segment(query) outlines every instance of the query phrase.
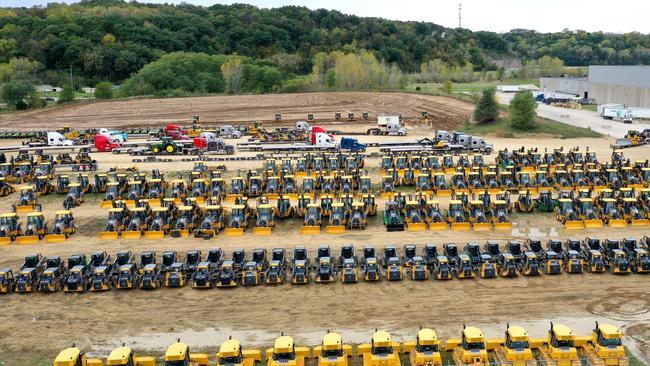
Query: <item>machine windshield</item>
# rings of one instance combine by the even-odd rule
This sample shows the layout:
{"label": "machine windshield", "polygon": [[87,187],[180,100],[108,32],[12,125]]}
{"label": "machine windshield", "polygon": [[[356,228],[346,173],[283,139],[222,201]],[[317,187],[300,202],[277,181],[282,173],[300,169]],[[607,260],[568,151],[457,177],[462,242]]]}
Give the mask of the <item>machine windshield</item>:
{"label": "machine windshield", "polygon": [[390,346],[386,347],[375,347],[373,350],[373,354],[384,355],[393,353],[393,348]]}
{"label": "machine windshield", "polygon": [[605,346],[621,346],[621,339],[619,338],[614,338],[612,339],[602,339],[602,345]]}
{"label": "machine windshield", "polygon": [[334,350],[323,350],[322,353],[324,357],[339,357],[343,356],[343,350],[341,349],[338,349]]}
{"label": "machine windshield", "polygon": [[229,357],[221,357],[220,360],[220,364],[238,364],[242,363],[242,357],[240,356],[233,356]]}
{"label": "machine windshield", "polygon": [[511,341],[510,344],[510,348],[513,349],[525,349],[529,348],[529,342],[527,341]]}
{"label": "machine windshield", "polygon": [[438,346],[436,345],[422,345],[418,344],[416,349],[417,349],[418,352],[437,352],[438,350]]}
{"label": "machine windshield", "polygon": [[295,358],[295,354],[291,352],[286,352],[288,353],[274,353],[273,356],[273,360],[279,361],[280,360],[294,360]]}
{"label": "machine windshield", "polygon": [[485,346],[484,342],[474,342],[472,343],[466,343],[466,345],[465,349],[468,350],[481,350],[485,348]]}

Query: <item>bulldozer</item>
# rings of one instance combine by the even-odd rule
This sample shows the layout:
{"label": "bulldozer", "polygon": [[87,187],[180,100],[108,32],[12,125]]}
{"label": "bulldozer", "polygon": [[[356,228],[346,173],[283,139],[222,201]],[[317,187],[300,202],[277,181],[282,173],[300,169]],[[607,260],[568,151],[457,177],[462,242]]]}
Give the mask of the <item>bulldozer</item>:
{"label": "bulldozer", "polygon": [[389,333],[385,331],[376,331],[372,336],[370,344],[360,344],[357,349],[358,355],[363,357],[363,366],[401,366],[400,355],[400,350],[401,346],[399,342],[393,342]]}
{"label": "bulldozer", "polygon": [[320,233],[321,221],[322,221],[321,206],[316,203],[309,203],[306,208],[303,224],[300,230],[300,234],[316,234]]}
{"label": "bulldozer", "polygon": [[144,233],[144,239],[162,239],[169,232],[171,223],[170,212],[169,207],[163,207],[154,207],[152,210],[152,217],[150,225]]}
{"label": "bulldozer", "polygon": [[342,202],[336,202],[331,204],[331,212],[328,219],[328,222],[325,228],[325,232],[331,234],[335,234],[344,233],[348,220],[350,213]]}
{"label": "bulldozer", "polygon": [[275,225],[275,211],[271,205],[267,203],[258,205],[257,210],[256,209],[255,225],[253,229],[253,235],[271,235],[273,228]]}
{"label": "bulldozer", "polygon": [[231,365],[236,366],[255,366],[256,363],[262,361],[261,352],[258,350],[248,349],[244,349],[239,341],[235,339],[230,338],[222,343],[216,355],[216,365],[221,366]]}
{"label": "bulldozer", "polygon": [[487,348],[493,350],[497,365],[502,366],[537,366],[537,361],[535,361],[531,347],[531,340],[525,329],[519,326],[513,326],[506,324],[505,338],[493,339],[487,340]]}
{"label": "bulldozer", "polygon": [[305,366],[305,360],[310,358],[310,351],[308,347],[296,347],[293,338],[288,336],[282,335],[275,340],[274,347],[266,350],[266,358],[267,356],[266,364],[269,366]]}
{"label": "bulldozer", "polygon": [[491,229],[492,225],[485,211],[484,206],[484,202],[480,200],[474,200],[469,202],[470,209],[469,210],[469,215],[468,219],[471,224],[472,228],[476,231],[486,231]]}
{"label": "bulldozer", "polygon": [[462,365],[485,366],[489,365],[488,353],[485,338],[481,330],[475,327],[467,327],[463,326],[463,330],[460,339],[456,338],[448,339],[445,344],[445,351],[451,351],[456,365]]}
{"label": "bulldozer", "polygon": [[313,348],[314,357],[318,360],[317,366],[349,366],[349,359],[352,355],[352,346],[348,344],[343,343],[342,337],[337,333],[332,333],[328,331],[324,336],[320,345]]}
{"label": "bulldozer", "polygon": [[583,222],[585,228],[599,228],[604,226],[601,216],[597,209],[594,205],[593,199],[589,198],[580,198],[578,201],[578,207],[579,217]]}
{"label": "bulldozer", "polygon": [[201,211],[196,206],[184,205],[177,208],[178,212],[178,217],[173,225],[173,229],[170,230],[170,235],[173,237],[188,237],[190,232],[193,232],[199,217],[198,213]]}
{"label": "bulldozer", "polygon": [[99,359],[92,359],[87,357],[86,353],[82,351],[74,345],[72,347],[62,350],[57,356],[54,361],[54,366],[103,366],[103,362]]}
{"label": "bulldozer", "polygon": [[559,198],[559,205],[555,208],[556,218],[559,221],[568,229],[580,229],[584,228],[584,223],[581,219],[578,213],[574,208],[574,203],[572,199],[568,198]]}
{"label": "bulldozer", "polygon": [[69,189],[63,204],[64,209],[69,210],[80,205],[85,201],[83,189],[79,183],[72,183],[69,185]]}
{"label": "bulldozer", "polygon": [[145,207],[136,207],[130,210],[131,216],[127,226],[125,228],[121,233],[122,238],[127,239],[140,239],[143,234],[143,232],[149,229],[150,220],[150,216]]}
{"label": "bulldozer", "polygon": [[578,366],[582,364],[578,356],[576,345],[576,337],[572,330],[568,327],[563,325],[554,325],[551,321],[551,326],[547,337],[538,349],[542,360],[549,364],[554,364],[558,366]]}
{"label": "bulldozer", "polygon": [[111,352],[106,360],[106,365],[125,366],[129,366],[133,365],[138,366],[156,366],[156,357],[141,356],[137,356],[131,348],[124,345],[115,349]]}
{"label": "bulldozer", "polygon": [[186,343],[182,342],[178,339],[175,343],[171,344],[167,349],[164,358],[165,365],[201,366],[210,366],[209,358],[208,354],[203,354],[192,352],[190,352],[190,347]]}
{"label": "bulldozer", "polygon": [[34,191],[34,186],[24,186],[20,188],[20,195],[19,200],[17,205],[12,205],[12,211],[18,213],[27,213],[32,212],[36,209],[37,211],[41,211],[40,204],[38,204],[36,195]]}
{"label": "bulldozer", "polygon": [[606,324],[601,324],[596,322],[590,338],[582,347],[582,354],[592,365],[609,366],[627,366],[629,362],[625,349],[622,343],[622,334],[620,329],[614,325]]}
{"label": "bulldozer", "polygon": [[[222,206],[218,205],[211,205],[205,207],[205,216],[202,222],[197,228],[195,232],[195,237],[199,236],[205,238],[210,238],[216,235],[221,229],[225,227],[225,216],[224,211]],[[189,234],[189,225],[184,229],[180,230],[188,230]],[[183,232],[180,232],[182,237]],[[178,227],[178,220],[177,225]]]}
{"label": "bulldozer", "polygon": [[602,220],[605,223],[610,227],[626,227],[626,221],[622,213],[619,209],[616,199],[612,198],[601,198],[600,201]]}
{"label": "bulldozer", "polygon": [[22,235],[22,227],[18,221],[18,217],[16,213],[6,213],[0,215],[0,245],[7,245],[16,240],[16,238]]}
{"label": "bulldozer", "polygon": [[461,200],[450,200],[449,203],[449,207],[447,217],[448,221],[451,225],[452,230],[457,231],[467,231],[471,229],[471,225],[466,216],[466,210],[464,205]]}
{"label": "bulldozer", "polygon": [[515,205],[516,211],[522,213],[528,213],[533,212],[537,204],[534,198],[533,198],[530,190],[523,191],[519,191],[518,199]]}
{"label": "bulldozer", "polygon": [[441,343],[435,331],[431,329],[421,327],[418,331],[415,340],[403,342],[403,352],[409,354],[410,360],[410,364],[414,366],[438,366],[442,365],[442,360],[440,352],[440,347]]}
{"label": "bulldozer", "polygon": [[242,204],[236,204],[231,207],[230,217],[224,233],[227,236],[239,236],[243,235],[245,230],[248,226],[249,216],[246,210],[246,206]]}
{"label": "bulldozer", "polygon": [[633,226],[645,226],[650,225],[650,221],[648,218],[648,213],[643,211],[638,202],[636,198],[623,198],[620,207],[624,220],[629,224]]}
{"label": "bulldozer", "polygon": [[44,217],[42,212],[32,212],[27,215],[27,221],[22,235],[16,238],[16,244],[34,244],[41,240],[45,235],[48,231],[47,224]]}

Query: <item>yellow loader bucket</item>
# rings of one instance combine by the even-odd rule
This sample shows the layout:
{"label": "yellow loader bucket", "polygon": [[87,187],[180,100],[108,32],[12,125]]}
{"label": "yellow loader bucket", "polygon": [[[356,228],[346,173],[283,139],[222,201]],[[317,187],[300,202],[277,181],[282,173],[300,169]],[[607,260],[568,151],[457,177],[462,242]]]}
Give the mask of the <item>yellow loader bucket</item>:
{"label": "yellow loader bucket", "polygon": [[495,195],[502,190],[499,188],[491,188],[487,190],[490,195]]}
{"label": "yellow loader bucket", "polygon": [[142,235],[141,231],[123,231],[122,234],[122,238],[125,239],[140,239]]}
{"label": "yellow loader bucket", "polygon": [[164,231],[145,231],[144,234],[144,238],[147,239],[163,239],[165,234]]}
{"label": "yellow loader bucket", "polygon": [[234,202],[238,197],[241,197],[241,194],[227,194],[226,197],[226,201],[230,202]]}
{"label": "yellow loader bucket", "polygon": [[33,206],[30,205],[22,206],[17,205],[16,208],[16,213],[29,213],[33,211]]}
{"label": "yellow loader bucket", "polygon": [[295,175],[295,177],[299,178],[303,178],[307,176],[307,172],[296,172]]}
{"label": "yellow loader bucket", "polygon": [[608,226],[611,227],[626,227],[626,221],[623,219],[610,219],[609,222]]}
{"label": "yellow loader bucket", "polygon": [[456,172],[456,169],[454,168],[444,168],[444,173],[447,174],[452,174]]}
{"label": "yellow loader bucket", "polygon": [[259,236],[267,236],[272,234],[272,227],[254,227],[253,230],[253,234]]}
{"label": "yellow loader bucket", "polygon": [[320,234],[320,230],[321,230],[320,226],[301,226],[300,231],[301,234],[307,235]]}
{"label": "yellow loader bucket", "polygon": [[217,233],[217,231],[212,229],[203,229],[198,231],[200,236],[208,235],[212,237],[216,235]]}
{"label": "yellow loader bucket", "polygon": [[279,194],[277,193],[269,193],[271,194],[266,194],[266,197],[269,199],[278,199]]}
{"label": "yellow loader bucket", "polygon": [[650,220],[646,219],[634,219],[631,221],[631,225],[634,226],[643,226],[650,225]]}
{"label": "yellow loader bucket", "polygon": [[243,236],[244,234],[244,229],[242,228],[225,228],[224,234],[226,235],[224,236]]}
{"label": "yellow loader bucket", "polygon": [[201,205],[205,203],[205,197],[199,196],[200,197],[195,197],[197,205]]}
{"label": "yellow loader bucket", "polygon": [[161,206],[161,200],[159,199],[149,199],[148,202],[149,206],[152,207],[157,207]]}
{"label": "yellow loader bucket", "polygon": [[407,223],[407,231],[412,232],[416,232],[425,231],[426,229],[426,224],[424,223]]}
{"label": "yellow loader bucket", "polygon": [[9,245],[11,242],[11,238],[9,237],[0,237],[0,245]]}
{"label": "yellow loader bucket", "polygon": [[525,166],[527,167],[522,167],[521,171],[524,172],[534,172],[536,171],[536,167],[532,166]]}
{"label": "yellow loader bucket", "polygon": [[451,229],[454,231],[469,231],[471,227],[470,223],[468,222],[455,222],[451,224]]}
{"label": "yellow loader bucket", "polygon": [[16,244],[35,244],[39,242],[38,236],[34,235],[29,235],[31,236],[20,236],[16,238]]}
{"label": "yellow loader bucket", "polygon": [[134,200],[125,200],[125,205],[129,208],[134,208],[136,204],[136,201]]}
{"label": "yellow loader bucket", "polygon": [[440,197],[447,197],[451,196],[451,190],[442,190],[438,189],[440,190],[436,190],[436,195]]}
{"label": "yellow loader bucket", "polygon": [[568,229],[581,229],[585,227],[583,221],[575,220],[577,221],[567,221],[565,224],[565,228]]}
{"label": "yellow loader bucket", "polygon": [[513,226],[512,222],[504,222],[502,223],[494,223],[495,229],[498,230],[511,230]]}
{"label": "yellow loader bucket", "polygon": [[113,203],[113,201],[107,200],[103,200],[101,204],[101,208],[111,208]]}
{"label": "yellow loader bucket", "polygon": [[117,240],[118,238],[118,232],[99,232],[99,239],[102,240]]}
{"label": "yellow loader bucket", "polygon": [[488,231],[492,229],[492,225],[489,223],[474,223],[472,226],[474,231]]}
{"label": "yellow loader bucket", "polygon": [[448,224],[445,222],[438,222],[434,223],[429,223],[429,230],[434,231],[446,231],[448,228]]}
{"label": "yellow loader bucket", "polygon": [[288,194],[284,194],[284,196],[289,198],[289,199],[294,201],[298,199],[298,194],[296,193],[290,193]]}
{"label": "yellow loader bucket", "polygon": [[605,186],[593,186],[593,192],[595,193],[599,193],[603,190],[609,187]]}
{"label": "yellow loader bucket", "polygon": [[183,230],[174,230],[170,231],[170,236],[175,237],[188,237],[189,235],[189,230],[185,229]]}
{"label": "yellow loader bucket", "polygon": [[174,204],[176,205],[180,205],[182,203],[182,199],[180,198],[174,198]]}
{"label": "yellow loader bucket", "polygon": [[340,234],[345,232],[345,226],[331,226],[329,225],[325,227],[325,232],[329,234]]}
{"label": "yellow loader bucket", "polygon": [[425,191],[417,191],[415,192],[421,193],[427,196],[427,197],[433,195],[433,191],[429,190]]}
{"label": "yellow loader bucket", "polygon": [[598,219],[595,219],[591,220],[584,220],[584,224],[585,228],[599,228],[604,226],[603,221]]}
{"label": "yellow loader bucket", "polygon": [[467,194],[469,195],[470,191],[469,189],[454,189],[453,191],[457,194],[458,194],[462,193]]}
{"label": "yellow loader bucket", "polygon": [[45,237],[45,243],[57,243],[65,241],[65,239],[66,239],[64,234],[47,234]]}
{"label": "yellow loader bucket", "polygon": [[394,195],[394,192],[381,192],[381,196],[380,194],[381,199],[386,200],[390,198]]}

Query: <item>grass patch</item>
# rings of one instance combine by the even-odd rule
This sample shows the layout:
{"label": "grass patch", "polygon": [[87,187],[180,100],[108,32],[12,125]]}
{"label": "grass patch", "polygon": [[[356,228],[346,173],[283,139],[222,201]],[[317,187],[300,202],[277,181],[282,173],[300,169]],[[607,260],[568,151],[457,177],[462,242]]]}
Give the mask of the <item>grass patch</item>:
{"label": "grass patch", "polygon": [[487,124],[467,124],[460,130],[468,133],[478,135],[496,135],[497,137],[512,138],[517,138],[532,134],[544,134],[561,138],[576,138],[587,137],[594,138],[603,137],[600,133],[587,129],[568,125],[558,122],[538,117],[536,128],[523,131],[512,128],[508,119],[501,119],[493,123]]}
{"label": "grass patch", "polygon": [[584,110],[592,111],[593,112],[597,112],[597,108],[598,106],[594,104],[584,104],[580,107]]}

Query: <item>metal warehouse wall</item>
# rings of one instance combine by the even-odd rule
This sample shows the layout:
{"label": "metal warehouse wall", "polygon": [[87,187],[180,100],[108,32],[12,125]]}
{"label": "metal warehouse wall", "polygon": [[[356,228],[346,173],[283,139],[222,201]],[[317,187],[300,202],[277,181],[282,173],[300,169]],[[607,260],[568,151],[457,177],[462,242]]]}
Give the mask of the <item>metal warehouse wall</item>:
{"label": "metal warehouse wall", "polygon": [[627,107],[650,108],[650,88],[646,88],[630,86],[624,86],[590,82],[589,89],[589,97],[594,99],[596,104],[619,103],[625,104]]}
{"label": "metal warehouse wall", "polygon": [[650,88],[650,66],[589,66],[589,81],[593,83],[616,85],[629,86],[641,88]]}
{"label": "metal warehouse wall", "polygon": [[540,78],[540,89],[544,90],[549,93],[556,92],[571,94],[581,97],[585,97],[585,92],[589,91],[589,83],[587,78],[568,78],[563,77],[559,78]]}

